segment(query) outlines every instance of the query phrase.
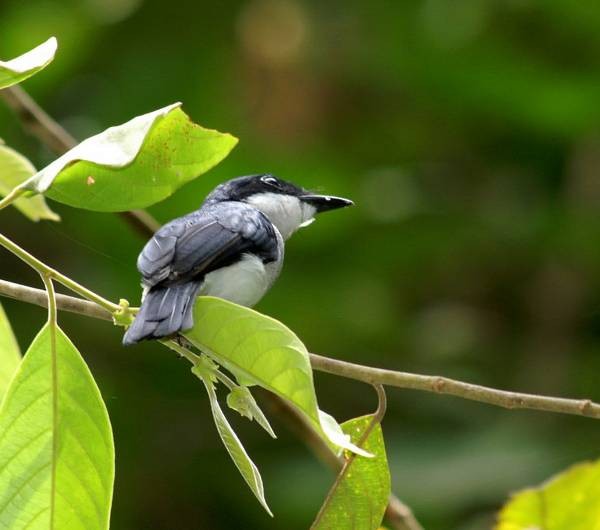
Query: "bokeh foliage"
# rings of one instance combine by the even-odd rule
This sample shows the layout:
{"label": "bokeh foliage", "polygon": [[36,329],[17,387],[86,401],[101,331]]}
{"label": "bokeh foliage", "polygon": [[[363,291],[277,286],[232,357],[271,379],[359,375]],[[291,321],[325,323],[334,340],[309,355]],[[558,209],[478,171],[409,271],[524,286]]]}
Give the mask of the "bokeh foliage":
{"label": "bokeh foliage", "polygon": [[[500,387],[599,399],[597,377],[600,367],[599,184],[600,8],[596,1],[347,1],[264,0],[178,3],[172,10],[157,0],[5,0],[0,6],[0,57],[14,57],[55,33],[62,47],[51,68],[24,85],[80,139],[179,99],[194,121],[235,134],[242,142],[223,164],[151,210],[162,221],[193,209],[215,183],[235,175],[269,170],[303,184],[354,198],[358,208],[328,215],[289,241],[284,275],[258,308],[289,325],[313,351],[392,368],[438,373]],[[206,398],[185,367],[152,344],[122,351],[119,330],[63,314],[60,323],[85,353],[107,400],[119,450],[113,528],[171,529],[175,517],[183,527],[307,528],[332,479],[283,425],[273,424],[281,439],[276,443],[240,420],[238,428],[262,473],[276,521],[268,520],[252,498],[229,486],[239,480],[214,431]],[[392,391],[384,427],[395,492],[413,506],[427,528],[468,530],[488,527],[508,492],[537,483],[574,462],[598,456],[600,430],[592,420],[493,409],[448,398]],[[134,261],[142,244],[115,215],[80,212],[52,203],[64,223],[36,225],[34,244],[29,223],[15,212],[2,214],[6,232],[50,263],[112,299],[139,297]],[[367,387],[318,375],[316,388],[323,407],[342,419],[372,410],[374,398]],[[0,104],[0,136],[42,168],[53,156],[24,134],[11,114]],[[4,304],[21,344],[28,344],[45,318],[45,311],[8,301]],[[5,253],[0,264],[1,277],[35,285],[37,278]]]}

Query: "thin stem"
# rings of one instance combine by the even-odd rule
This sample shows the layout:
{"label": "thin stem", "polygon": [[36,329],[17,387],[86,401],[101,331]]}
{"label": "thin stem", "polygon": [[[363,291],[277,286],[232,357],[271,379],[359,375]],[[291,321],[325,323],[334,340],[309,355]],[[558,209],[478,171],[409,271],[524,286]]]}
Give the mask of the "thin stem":
{"label": "thin stem", "polygon": [[[373,418],[374,422],[371,429],[376,425],[382,422],[386,412],[387,408],[387,399],[384,386],[376,382],[373,386],[376,392],[378,399],[378,406]],[[367,435],[369,434],[367,431]]]}
{"label": "thin stem", "polygon": [[39,273],[55,280],[79,295],[97,304],[112,313],[120,309],[120,306],[107,300],[50,267],[35,257],[2,234],[0,234],[0,245],[4,247],[22,260]]}
{"label": "thin stem", "polygon": [[238,387],[240,386],[237,384],[230,378],[224,373],[219,370],[215,371],[215,375],[220,382],[231,391]]}
{"label": "thin stem", "polygon": [[388,505],[384,516],[386,523],[397,530],[424,530],[423,526],[417,520],[409,506],[408,506],[392,493],[389,498]]}
{"label": "thin stem", "polygon": [[161,227],[160,223],[150,214],[144,210],[131,210],[133,211],[120,212],[119,215],[129,226],[143,238],[149,238]]}
{"label": "thin stem", "polygon": [[[201,357],[189,349],[182,346],[177,340],[171,339],[166,340],[158,340],[164,345],[177,353],[182,357],[187,359],[191,364],[196,365]],[[239,386],[230,378],[224,373],[218,370],[216,370],[214,374],[216,378],[226,386],[230,391]]]}
{"label": "thin stem", "polygon": [[90,290],[53,269],[52,268],[51,276],[64,286],[88,300],[94,302],[108,311],[117,311],[121,309],[119,305],[113,303]]}
{"label": "thin stem", "polygon": [[30,266],[40,274],[50,274],[51,269],[45,264],[2,234],[0,234],[0,244]]}
{"label": "thin stem", "polygon": [[[113,320],[111,312],[106,310],[95,303],[85,300],[61,294],[56,294],[55,296],[58,308],[63,311],[79,314],[93,318],[109,321]],[[0,280],[0,296],[11,298],[46,308],[48,307],[48,299],[45,291],[3,280]]]}
{"label": "thin stem", "polygon": [[526,409],[578,415],[600,419],[600,404],[595,403],[588,399],[577,400],[530,394],[500,390],[438,376],[423,375],[377,368],[347,362],[314,354],[310,354],[311,363],[314,369],[320,371],[347,378],[359,380],[368,383],[379,383],[384,385],[450,395],[510,409]]}
{"label": "thin stem", "polygon": [[0,210],[10,205],[23,194],[26,192],[23,188],[18,187],[15,188],[0,201]]}
{"label": "thin stem", "polygon": [[14,86],[0,91],[0,95],[9,107],[14,111],[26,130],[36,137],[45,145],[54,152],[58,154],[62,154],[76,145],[77,141],[39,106],[24,89],[19,86]]}
{"label": "thin stem", "polygon": [[182,347],[176,340],[170,339],[164,340],[159,340],[159,342],[177,353],[182,357],[186,358],[192,365],[196,365],[199,360],[199,356],[192,352],[186,348]]}
{"label": "thin stem", "polygon": [[52,326],[56,326],[57,322],[57,308],[56,295],[53,283],[50,275],[43,273],[39,273],[46,289],[48,306],[48,323]]}

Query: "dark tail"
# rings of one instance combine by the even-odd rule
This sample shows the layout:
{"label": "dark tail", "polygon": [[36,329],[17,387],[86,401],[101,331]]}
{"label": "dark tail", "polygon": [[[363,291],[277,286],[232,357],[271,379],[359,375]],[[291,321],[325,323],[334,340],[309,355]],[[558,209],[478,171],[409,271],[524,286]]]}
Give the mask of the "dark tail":
{"label": "dark tail", "polygon": [[140,310],[133,323],[127,330],[123,338],[123,345],[130,345],[144,340],[161,338],[169,336],[179,331],[190,329],[193,325],[192,311],[194,303],[200,282],[187,282],[168,286],[153,287],[147,294],[142,303]]}

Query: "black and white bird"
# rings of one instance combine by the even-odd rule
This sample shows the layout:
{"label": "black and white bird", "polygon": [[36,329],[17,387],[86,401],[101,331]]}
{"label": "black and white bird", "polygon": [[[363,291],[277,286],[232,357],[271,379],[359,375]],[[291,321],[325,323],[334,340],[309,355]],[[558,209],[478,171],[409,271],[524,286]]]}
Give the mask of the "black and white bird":
{"label": "black and white bird", "polygon": [[123,343],[129,345],[147,339],[155,339],[169,336],[193,326],[193,305],[197,295],[208,295],[218,297],[246,306],[254,306],[271,287],[281,271],[284,257],[284,242],[297,230],[312,223],[315,214],[352,205],[352,201],[342,198],[311,193],[300,187],[269,174],[237,177],[216,187],[207,197],[198,210],[170,222],[159,229],[144,247],[137,261],[137,267],[142,276],[143,297],[140,311],[124,336]]}

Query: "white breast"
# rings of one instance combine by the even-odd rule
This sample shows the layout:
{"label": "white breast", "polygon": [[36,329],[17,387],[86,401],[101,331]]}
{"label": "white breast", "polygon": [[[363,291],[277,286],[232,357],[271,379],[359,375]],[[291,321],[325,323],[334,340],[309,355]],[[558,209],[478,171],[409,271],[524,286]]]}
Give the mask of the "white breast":
{"label": "white breast", "polygon": [[211,272],[206,275],[198,295],[208,295],[222,298],[238,304],[250,307],[256,304],[266,293],[280,273],[283,261],[283,252],[280,259],[266,264],[259,258],[251,254],[244,254],[241,260],[234,264]]}
{"label": "white breast", "polygon": [[314,207],[301,201],[295,196],[270,193],[259,193],[248,198],[246,202],[264,213],[279,231],[285,241],[298,229],[309,224],[314,218],[316,211]]}

